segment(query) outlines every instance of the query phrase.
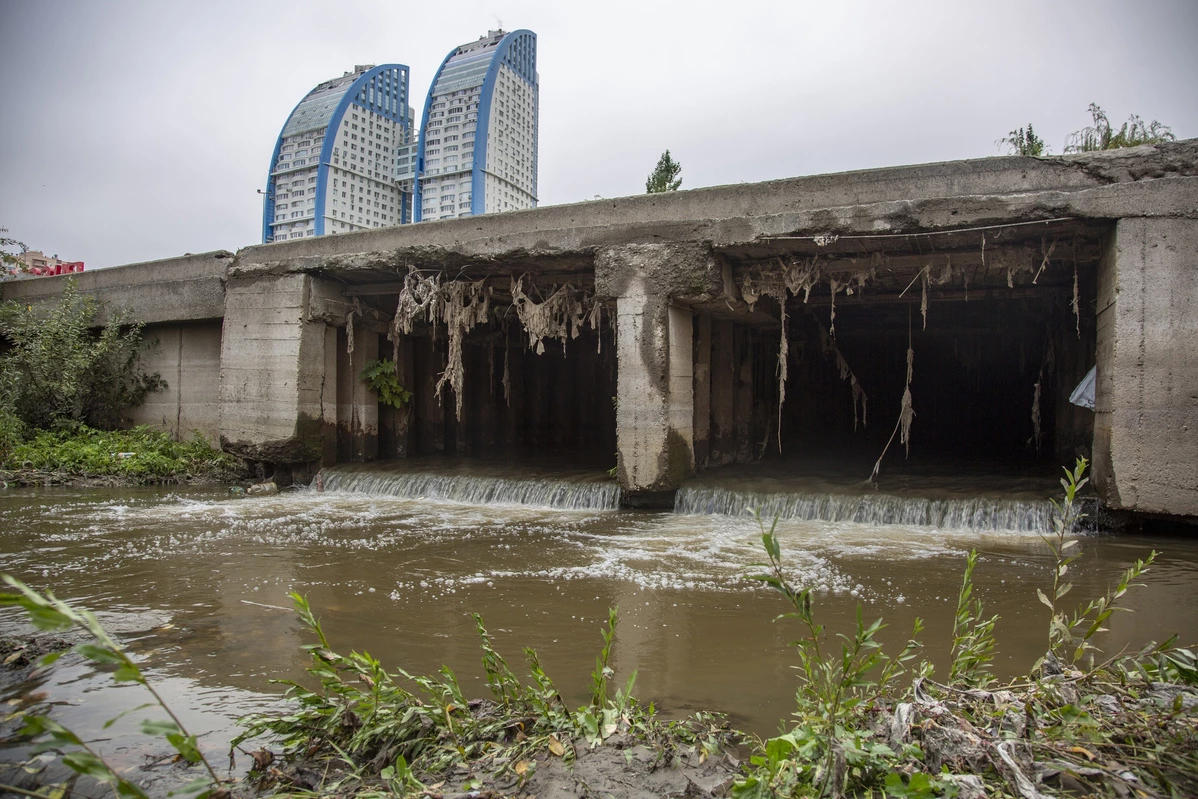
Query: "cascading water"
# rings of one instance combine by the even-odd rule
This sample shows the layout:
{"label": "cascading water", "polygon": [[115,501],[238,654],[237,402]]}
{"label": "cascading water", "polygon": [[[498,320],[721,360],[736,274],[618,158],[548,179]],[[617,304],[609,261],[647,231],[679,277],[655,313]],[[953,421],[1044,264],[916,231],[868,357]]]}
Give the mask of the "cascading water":
{"label": "cascading water", "polygon": [[614,480],[601,480],[589,475],[565,476],[558,478],[536,476],[498,477],[483,473],[449,474],[426,471],[399,471],[338,467],[330,467],[320,472],[324,490],[408,499],[426,499],[478,505],[498,504],[532,506],[566,510],[616,510],[620,502],[620,488]]}
{"label": "cascading water", "polygon": [[763,519],[818,520],[833,522],[851,522],[874,525],[900,525],[983,532],[1010,530],[1022,532],[1050,532],[1053,508],[1049,500],[1020,500],[979,497],[939,499],[881,494],[847,494],[806,492],[774,493],[732,490],[708,486],[680,488],[675,498],[675,512],[681,514],[742,516],[748,508],[756,509]]}

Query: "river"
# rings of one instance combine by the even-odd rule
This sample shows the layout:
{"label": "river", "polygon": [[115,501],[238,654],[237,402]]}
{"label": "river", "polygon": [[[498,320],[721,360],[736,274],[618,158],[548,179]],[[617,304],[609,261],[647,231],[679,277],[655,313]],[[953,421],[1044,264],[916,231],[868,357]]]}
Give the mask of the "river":
{"label": "river", "polygon": [[[281,689],[271,679],[302,679],[309,639],[289,609],[291,590],[306,595],[336,648],[367,650],[385,663],[428,674],[445,663],[456,671],[468,695],[486,692],[471,612],[481,612],[501,654],[522,674],[522,646],[533,646],[569,703],[583,702],[609,606],[621,613],[613,664],[620,682],[636,669],[638,696],[674,716],[702,708],[727,712],[735,725],[762,735],[775,733],[794,701],[797,627],[772,620],[785,609],[779,597],[745,578],[763,558],[759,524],[742,508],[755,505],[777,521],[783,556],[795,581],[816,587],[816,613],[832,633],[850,629],[858,602],[868,619],[884,615],[888,643],[904,642],[917,615],[924,619],[926,652],[942,674],[946,668],[954,606],[967,551],[981,551],[974,582],[988,614],[998,614],[996,673],[1007,677],[1025,671],[1044,650],[1048,611],[1036,600],[1035,587],[1051,587],[1051,554],[1039,536],[1049,523],[1055,478],[989,480],[970,475],[892,481],[876,493],[831,480],[747,468],[696,481],[681,493],[675,513],[618,510],[615,484],[598,471],[475,464],[460,468],[419,462],[397,467],[342,467],[326,472],[323,492],[305,488],[267,497],[233,498],[222,488],[23,489],[0,492],[0,569],[76,603],[104,612],[187,723],[204,733],[204,748],[223,757],[239,715],[269,706]],[[1192,537],[1116,536],[1099,531],[1081,535],[1070,600],[1080,602],[1106,590],[1129,564],[1154,549],[1164,553],[1126,603],[1138,612],[1117,614],[1099,643],[1107,653],[1172,634],[1198,640],[1198,542]],[[103,731],[104,719],[141,700],[138,687],[115,686],[85,664],[66,659],[39,682],[63,721],[98,739],[112,756],[132,764],[149,752],[128,719]],[[0,631],[18,629],[17,613],[0,613]]]}

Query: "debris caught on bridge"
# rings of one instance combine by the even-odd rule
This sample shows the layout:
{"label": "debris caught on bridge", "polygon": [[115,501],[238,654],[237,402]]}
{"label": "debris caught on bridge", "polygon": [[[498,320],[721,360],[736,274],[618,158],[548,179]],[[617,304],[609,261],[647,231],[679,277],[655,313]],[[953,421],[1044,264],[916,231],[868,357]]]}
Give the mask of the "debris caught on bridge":
{"label": "debris caught on bridge", "polygon": [[[602,319],[602,305],[592,294],[569,283],[555,287],[545,300],[538,303],[525,292],[525,281],[529,279],[529,291],[536,291],[529,277],[511,275],[511,299],[505,303],[486,280],[444,280],[441,273],[423,274],[416,266],[410,266],[397,299],[395,314],[387,333],[394,346],[396,364],[401,338],[412,334],[417,322],[426,322],[434,338],[439,325],[445,326],[449,344],[445,367],[435,383],[435,396],[440,400],[446,383],[454,390],[456,418],[462,420],[465,372],[462,347],[465,336],[478,326],[494,321],[503,325],[504,356],[503,383],[505,401],[511,402],[510,354],[507,339],[506,319],[512,309],[528,336],[529,348],[539,355],[544,353],[544,339],[560,340],[564,351],[568,339],[577,338],[585,323],[598,332]],[[352,315],[346,326],[352,352]]]}
{"label": "debris caught on bridge", "polygon": [[486,323],[490,308],[490,293],[485,286],[485,281],[467,282],[454,280],[444,284],[441,289],[440,314],[447,328],[449,343],[449,348],[446,367],[435,386],[435,397],[441,398],[444,385],[448,383],[454,389],[457,419],[461,419],[463,403],[463,392],[464,368],[462,362],[462,341],[464,336],[477,325]]}

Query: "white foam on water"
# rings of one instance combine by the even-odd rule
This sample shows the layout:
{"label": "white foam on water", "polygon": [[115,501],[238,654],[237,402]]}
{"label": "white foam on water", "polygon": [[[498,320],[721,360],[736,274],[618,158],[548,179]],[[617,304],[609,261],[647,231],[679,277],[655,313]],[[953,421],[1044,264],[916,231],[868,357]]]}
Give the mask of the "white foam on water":
{"label": "white foam on water", "polygon": [[1048,533],[1051,529],[1053,506],[1049,500],[1008,499],[985,497],[951,498],[944,499],[871,493],[767,492],[733,490],[710,486],[684,486],[676,495],[675,512],[682,514],[740,515],[747,508],[755,508],[763,518],[852,522],[879,527],[892,525],[978,532]]}
{"label": "white foam on water", "polygon": [[585,477],[545,478],[530,477],[512,478],[472,474],[444,474],[428,472],[380,471],[329,468],[322,471],[324,490],[410,499],[459,502],[474,505],[511,505],[534,506],[568,510],[616,510],[619,506],[621,493],[618,484],[612,479],[599,480]]}
{"label": "white foam on water", "polygon": [[[618,581],[658,590],[746,591],[758,585],[746,579],[765,558],[761,543],[762,525],[774,522],[788,575],[795,583],[838,594],[867,595],[851,574],[853,558],[926,559],[993,543],[1006,547],[1039,544],[1035,502],[1014,503],[1005,510],[991,500],[933,501],[883,496],[768,494],[714,489],[682,490],[675,513],[620,512],[612,482],[567,475],[563,480],[369,471],[359,468],[325,474],[325,491],[297,490],[264,497],[204,498],[167,494],[120,502],[72,503],[60,530],[42,535],[42,541],[80,546],[55,567],[81,573],[134,562],[181,558],[285,556],[301,551],[341,564],[331,579],[352,580],[351,553],[369,554],[378,564],[398,563],[408,576],[379,586],[394,597],[442,593],[524,579],[558,582],[581,580]],[[742,510],[752,504],[761,508],[761,523]],[[70,519],[87,520],[86,528],[72,527]]]}

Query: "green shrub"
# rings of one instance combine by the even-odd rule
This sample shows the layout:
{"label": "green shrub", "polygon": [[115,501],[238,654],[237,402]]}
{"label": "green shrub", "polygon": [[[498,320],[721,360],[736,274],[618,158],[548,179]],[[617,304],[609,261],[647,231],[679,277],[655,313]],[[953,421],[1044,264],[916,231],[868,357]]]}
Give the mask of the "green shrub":
{"label": "green shrub", "polygon": [[28,306],[11,300],[0,304],[0,334],[8,345],[0,360],[0,403],[30,428],[45,429],[58,420],[72,420],[105,430],[120,427],[125,410],[140,404],[148,393],[167,387],[159,375],[146,373],[139,364],[140,354],[144,346],[141,326],[119,313],[111,313],[105,326],[94,331],[98,304],[95,298],[79,293],[74,279],[68,280],[57,305],[49,308]]}
{"label": "green shrub", "polygon": [[402,408],[411,400],[412,394],[400,384],[394,363],[389,360],[375,360],[367,362],[359,377],[370,387],[378,393],[379,401],[396,408]]}
{"label": "green shrub", "polygon": [[241,463],[237,458],[214,449],[198,434],[189,442],[176,442],[166,433],[142,425],[125,431],[100,431],[78,423],[59,422],[50,429],[37,432],[32,439],[18,443],[0,459],[0,469],[60,472],[72,475],[124,477],[141,482],[160,482],[198,476],[216,476],[240,471]]}

